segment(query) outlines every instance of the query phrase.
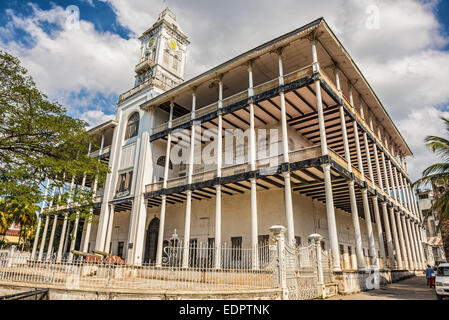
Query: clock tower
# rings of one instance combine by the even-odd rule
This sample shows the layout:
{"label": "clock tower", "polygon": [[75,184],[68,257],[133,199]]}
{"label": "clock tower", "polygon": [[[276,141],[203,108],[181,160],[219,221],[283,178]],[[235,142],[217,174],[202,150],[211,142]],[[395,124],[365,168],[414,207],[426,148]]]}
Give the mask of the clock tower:
{"label": "clock tower", "polygon": [[155,96],[171,89],[184,82],[184,77],[187,47],[190,43],[187,39],[187,37],[181,30],[177,22],[176,15],[167,8],[160,13],[158,19],[152,27],[143,33],[139,39],[141,43],[141,53],[139,62],[136,66],[135,87],[140,86],[151,87],[152,95]]}

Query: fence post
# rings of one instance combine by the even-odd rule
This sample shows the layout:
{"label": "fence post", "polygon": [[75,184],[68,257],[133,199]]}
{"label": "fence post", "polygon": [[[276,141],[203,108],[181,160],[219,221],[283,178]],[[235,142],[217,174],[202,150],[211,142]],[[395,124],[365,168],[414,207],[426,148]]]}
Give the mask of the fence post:
{"label": "fence post", "polygon": [[11,246],[10,250],[9,250],[7,266],[8,268],[11,267],[12,263],[13,263],[16,247],[17,246]]}
{"label": "fence post", "polygon": [[286,274],[285,248],[285,234],[287,229],[282,226],[273,226],[269,229],[272,234],[272,237],[275,242],[277,252],[276,256],[277,256],[275,271],[277,274],[277,286],[282,289],[282,300],[288,300],[288,292]]}
{"label": "fence post", "polygon": [[317,275],[318,293],[321,298],[325,298],[325,288],[323,271],[321,246],[322,236],[319,234],[313,234],[308,237],[314,247],[315,252],[316,260]]}

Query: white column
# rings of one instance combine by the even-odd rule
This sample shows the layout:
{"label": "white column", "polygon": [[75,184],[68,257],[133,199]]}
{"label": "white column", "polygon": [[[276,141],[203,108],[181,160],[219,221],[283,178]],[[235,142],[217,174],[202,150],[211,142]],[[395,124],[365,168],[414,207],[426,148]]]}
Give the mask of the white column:
{"label": "white column", "polygon": [[42,236],[42,238],[39,253],[38,257],[38,261],[41,261],[42,259],[45,245],[48,228],[49,222],[49,220],[50,218],[48,214],[46,217],[46,219]]}
{"label": "white column", "polygon": [[[284,178],[284,189],[285,211],[287,227],[287,241],[292,245],[295,241],[294,220],[293,213],[293,209],[291,191],[291,184],[290,171],[283,172]],[[282,89],[280,93],[281,109],[282,140],[283,146],[283,163],[289,163],[288,129],[285,99],[285,94]],[[283,64],[281,52],[279,50],[278,54],[279,74],[279,86],[284,86],[284,81]],[[314,82],[319,85],[319,81]],[[319,99],[321,103],[321,96]],[[317,100],[318,98],[318,92],[317,94]]]}
{"label": "white column", "polygon": [[377,255],[377,251],[375,247],[374,235],[372,225],[371,215],[369,206],[368,195],[368,190],[366,189],[361,189],[363,203],[365,220],[367,229],[368,237],[368,242],[371,260],[370,262],[371,264],[370,268],[377,268],[378,263],[377,260],[378,259]]}
{"label": "white column", "polygon": [[405,203],[404,200],[401,195],[401,189],[398,176],[398,171],[396,167],[394,166],[393,165],[393,169],[395,180],[395,182],[397,187],[397,191],[399,202],[400,205],[404,206]]}
{"label": "white column", "polygon": [[[166,204],[166,195],[162,195],[161,211],[160,216],[160,221],[158,237],[156,257],[156,266],[161,268],[162,262],[162,257],[163,245],[165,226]],[[167,139],[166,154],[164,172],[163,185],[163,189],[167,189],[167,185],[169,166],[170,157],[171,139],[171,132],[169,132]],[[172,127],[173,114],[174,104],[175,103],[171,102],[170,107],[170,113],[169,117],[168,128],[171,129]]]}
{"label": "white column", "polygon": [[415,207],[416,213],[421,221],[422,221],[421,211],[420,213],[418,206],[416,199],[415,192],[414,193],[412,189],[412,193],[413,203]]}
{"label": "white column", "polygon": [[[250,178],[251,186],[251,234],[252,256],[252,269],[258,269],[259,267],[258,248],[257,250],[258,242],[258,223],[257,200],[257,183],[256,178]],[[249,156],[250,170],[255,173],[256,170],[256,136],[255,131],[254,108],[254,103],[250,102],[249,108],[250,114],[250,131]],[[252,63],[250,62],[248,66],[249,81],[248,96],[251,97],[253,96],[253,78]],[[281,111],[283,107],[285,113],[285,97],[283,96],[283,92],[281,92]],[[282,69],[282,60],[280,54],[279,57],[280,69]],[[288,155],[288,149],[287,152]]]}
{"label": "white column", "polygon": [[416,201],[415,193],[413,189],[409,183],[409,187],[411,196],[412,208],[413,208],[415,213],[418,217],[419,221],[422,222],[423,220],[422,212],[420,210],[418,205]]}
{"label": "white column", "polygon": [[47,251],[47,255],[46,260],[50,260],[52,259],[53,251],[53,245],[55,233],[56,228],[57,224],[58,217],[55,213],[54,218],[52,228]]}
{"label": "white column", "polygon": [[411,240],[413,247],[414,254],[415,260],[415,268],[416,270],[420,270],[422,267],[422,263],[419,250],[417,239],[414,228],[415,222],[411,219],[409,219],[408,224],[409,231]]}
{"label": "white column", "polygon": [[48,191],[50,181],[47,179],[46,187],[45,188],[44,195],[40,211],[38,218],[38,223],[35,235],[35,237],[33,245],[32,254],[31,256],[33,260],[36,258],[37,245],[38,245],[39,238],[42,220],[42,218],[41,216],[45,207]]}
{"label": "white column", "polygon": [[361,176],[361,180],[364,181],[364,171],[361,153],[360,141],[359,138],[358,125],[356,121],[354,121],[353,124],[354,128],[354,132],[356,148],[357,157],[358,165]]}
{"label": "white column", "polygon": [[426,260],[423,248],[422,239],[420,235],[419,229],[420,229],[419,223],[415,224],[414,223],[414,228],[418,246],[421,260],[421,268],[424,269],[425,269],[426,265]]}
{"label": "white column", "polygon": [[403,196],[403,204],[406,209],[410,211],[410,209],[408,205],[409,204],[407,200],[408,198],[407,193],[405,188],[404,179],[404,178],[401,171],[398,170],[398,178],[400,183],[402,198]]}
{"label": "white column", "polygon": [[[354,229],[355,231],[355,241],[356,245],[355,250],[359,270],[364,270],[365,267],[364,264],[361,235],[359,219],[355,193],[354,180],[350,180],[348,184],[351,207],[351,211]],[[345,117],[343,106],[340,106],[340,119],[342,128],[344,148],[345,152],[345,160],[347,161],[348,167],[349,172],[352,172],[352,167],[349,147]],[[340,95],[341,93],[339,78],[339,71],[336,72],[337,86],[339,90]],[[354,261],[352,262],[353,266],[355,266]],[[355,256],[353,253],[351,259]]]}
{"label": "white column", "polygon": [[[93,208],[91,208],[90,211],[89,216],[88,214],[87,220],[84,221],[87,222],[86,230],[84,240],[82,252],[87,252],[90,239],[91,229],[93,214]],[[97,189],[98,183],[97,176],[94,181],[93,190],[93,198],[97,197],[96,196]]]}
{"label": "white column", "polygon": [[[221,266],[221,248],[222,244],[221,227],[221,216],[222,211],[221,200],[221,187],[220,182],[216,185],[216,197],[215,220],[215,245],[216,249],[215,260],[215,268],[220,270]],[[223,157],[222,153],[222,148],[223,144],[222,139],[222,130],[223,132],[222,119],[223,95],[223,86],[222,77],[220,77],[219,82],[218,114],[217,143],[217,166],[216,171],[217,178],[219,181],[221,177],[222,161]]]}
{"label": "white column", "polygon": [[409,236],[409,232],[408,232],[406,219],[404,215],[401,215],[401,219],[402,223],[404,236],[406,247],[407,254],[408,260],[408,265],[410,270],[414,270],[414,263],[413,254],[411,249],[411,245]]}
{"label": "white column", "polygon": [[390,225],[387,208],[387,204],[386,202],[382,202],[382,210],[385,229],[386,235],[387,246],[389,259],[390,261],[390,269],[395,271],[396,267],[396,266],[394,254],[394,248]]}
{"label": "white column", "polygon": [[70,246],[68,259],[68,263],[71,263],[73,259],[73,250],[75,250],[76,241],[77,237],[77,233],[79,224],[79,215],[77,212],[73,227],[71,241]]}
{"label": "white column", "polygon": [[[54,216],[54,220],[50,237],[48,250],[47,251],[47,255],[46,259],[48,260],[53,258],[52,257],[54,249],[53,243],[57,224],[58,217],[56,213]],[[63,191],[63,187],[61,186],[59,187],[58,202],[56,206],[56,210],[58,210],[60,206],[60,204],[59,204],[61,200]],[[65,177],[65,173],[63,175],[62,182],[64,185]]]}
{"label": "white column", "polygon": [[[87,223],[85,231],[84,242],[84,244],[81,244],[83,253],[88,251],[88,244],[90,239],[91,229],[91,225],[93,209],[92,207],[88,216],[86,220],[85,218],[85,223]],[[93,189],[93,199],[95,198],[97,189],[97,185],[98,181],[97,182],[97,177],[95,177]],[[82,190],[84,190],[86,181],[86,174],[84,174],[82,184]],[[91,150],[92,145],[90,143],[89,147],[88,156],[90,156]],[[101,145],[100,154],[101,155],[102,150],[102,146]],[[76,233],[74,236],[75,240],[76,238]],[[76,224],[80,223],[79,222],[79,218],[78,221]],[[76,228],[77,230],[78,226],[77,224]]]}
{"label": "white column", "polygon": [[384,190],[388,197],[391,197],[390,192],[390,188],[389,177],[387,169],[385,156],[384,152],[381,152],[382,166],[383,164],[384,174],[385,182],[386,186],[386,190]]}
{"label": "white column", "polygon": [[70,233],[71,222],[69,221],[68,220],[67,228],[65,236],[64,244],[63,249],[63,255],[66,251],[67,252],[68,245],[69,241]]}
{"label": "white column", "polygon": [[[60,262],[62,258],[64,242],[65,238],[65,234],[67,226],[68,218],[68,213],[63,215],[65,216],[64,217],[63,224],[60,236],[58,249],[57,256],[57,262]],[[72,201],[72,194],[74,186],[75,178],[73,175],[72,179],[69,192],[69,197],[67,203],[67,207],[70,208],[70,205]]]}
{"label": "white column", "polygon": [[371,157],[370,152],[369,143],[366,132],[363,132],[365,149],[367,157],[368,172],[370,180],[371,180],[374,186],[375,183],[373,171]]}
{"label": "white column", "polygon": [[[335,271],[340,271],[341,267],[337,232],[335,212],[333,199],[331,178],[330,171],[330,164],[324,164],[323,168],[325,189],[327,217],[329,234],[330,244],[333,261],[333,266]],[[325,124],[321,91],[320,79],[315,81],[315,87],[318,115],[321,147],[323,156],[328,155],[328,150],[326,136]],[[312,40],[312,47],[314,70],[315,72],[319,71],[319,67],[316,49],[316,42]]]}
{"label": "white column", "polygon": [[[38,259],[40,262],[42,258],[45,246],[46,239],[47,235],[48,227],[50,221],[50,217],[51,216],[47,215],[43,233],[43,237],[42,237],[40,249]],[[56,191],[56,186],[54,186],[52,192],[51,199],[47,211],[50,211],[53,205],[55,193]],[[49,246],[47,249],[48,252],[49,248]]]}
{"label": "white column", "polygon": [[393,195],[393,197],[397,202],[398,200],[396,192],[396,187],[395,185],[393,172],[392,167],[391,161],[388,161],[388,165],[390,177],[391,187]]}
{"label": "white column", "polygon": [[422,255],[420,243],[417,232],[416,231],[416,226],[418,223],[418,221],[411,221],[411,231],[413,235],[415,246],[416,253],[418,261],[418,269],[422,270],[426,269],[424,267],[424,259]]}
{"label": "white column", "polygon": [[407,179],[406,177],[402,177],[404,181],[404,190],[407,197],[407,206],[411,213],[416,214],[414,209],[413,208],[410,193],[409,187],[408,189]]}
{"label": "white column", "polygon": [[374,149],[375,161],[377,173],[377,176],[379,185],[383,192],[385,192],[384,186],[381,173],[379,158],[378,153],[377,145],[375,142],[373,145]]}
{"label": "white column", "polygon": [[400,213],[398,210],[396,213],[395,211],[396,218],[396,222],[399,236],[399,240],[401,249],[401,253],[403,260],[403,266],[407,271],[410,267],[409,259],[408,259],[405,238],[405,237],[403,232],[404,228]]}
{"label": "white column", "polygon": [[66,232],[68,219],[67,214],[64,214],[64,217],[63,224],[60,236],[58,248],[57,259],[57,260],[55,261],[60,262],[62,258],[64,242],[65,238],[65,234]]}
{"label": "white column", "polygon": [[383,261],[383,268],[386,269],[388,268],[387,263],[387,259],[385,251],[385,247],[384,243],[382,226],[381,221],[378,204],[378,196],[373,196],[372,199],[374,214],[375,221],[377,229],[378,244],[381,257]]}
{"label": "white column", "polygon": [[[378,256],[377,251],[375,247],[375,243],[373,230],[367,193],[367,189],[362,191],[363,200],[365,211],[365,219],[367,226],[369,245],[371,253],[372,260],[372,266],[379,266],[378,260]],[[374,186],[375,183],[370,152],[369,143],[366,132],[363,132],[365,150],[367,159],[368,171],[369,177]],[[378,214],[377,201],[377,197],[375,205],[373,201],[373,207],[377,207],[377,212]],[[381,250],[380,241],[384,242],[379,237],[379,250]],[[383,231],[380,228],[381,236]],[[380,216],[379,221],[380,223]]]}
{"label": "white column", "polygon": [[415,247],[411,230],[410,223],[410,217],[404,217],[403,215],[404,222],[405,220],[406,232],[407,244],[408,250],[410,252],[411,260],[413,261],[413,265],[412,269],[416,270],[418,267],[417,262],[418,262],[416,254]]}
{"label": "white column", "polygon": [[[187,242],[190,238],[191,212],[192,190],[188,189],[186,193],[187,195],[186,203],[185,220],[185,226],[184,237],[185,241],[184,245],[183,266],[186,269],[189,265],[189,260],[188,242]],[[195,127],[192,123],[191,132],[190,146],[189,157],[188,169],[187,180],[187,185],[190,187],[192,183],[192,179],[194,162],[194,157],[195,149],[194,151],[195,139]],[[196,94],[194,89],[192,96],[192,107],[191,120],[194,120],[195,116],[196,104]]]}
{"label": "white column", "polygon": [[403,270],[405,266],[404,267],[402,256],[402,248],[401,244],[399,240],[398,231],[400,228],[400,224],[398,227],[396,224],[396,219],[394,209],[393,207],[389,207],[390,219],[391,224],[391,228],[393,232],[393,236],[396,255],[396,265],[398,269],[399,270]]}
{"label": "white column", "polygon": [[[68,260],[69,264],[73,259],[73,252],[71,251],[75,250],[76,241],[77,237],[77,233],[79,222],[79,212],[77,212],[76,215],[72,232],[72,234],[69,252]],[[84,173],[81,186],[81,191],[83,191],[85,187],[86,179],[86,173]],[[85,239],[90,233],[90,228],[86,228],[90,225],[89,224],[86,226]],[[91,145],[89,145],[89,155],[90,153]],[[87,251],[87,247],[86,249],[85,253]],[[98,241],[98,236],[97,239]]]}
{"label": "white column", "polygon": [[115,213],[115,207],[114,205],[110,205],[110,213],[109,217],[107,233],[105,247],[105,252],[112,254],[111,253],[111,244],[112,236],[113,224]]}

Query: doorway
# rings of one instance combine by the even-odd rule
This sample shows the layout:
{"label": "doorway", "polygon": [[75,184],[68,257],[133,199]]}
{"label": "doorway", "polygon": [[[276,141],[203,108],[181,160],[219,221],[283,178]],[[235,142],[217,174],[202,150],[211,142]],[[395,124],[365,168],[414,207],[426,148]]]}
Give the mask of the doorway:
{"label": "doorway", "polygon": [[154,218],[150,223],[147,232],[146,242],[145,253],[145,257],[144,261],[146,262],[153,263],[156,261],[156,257],[157,245],[159,229],[160,220],[158,218]]}

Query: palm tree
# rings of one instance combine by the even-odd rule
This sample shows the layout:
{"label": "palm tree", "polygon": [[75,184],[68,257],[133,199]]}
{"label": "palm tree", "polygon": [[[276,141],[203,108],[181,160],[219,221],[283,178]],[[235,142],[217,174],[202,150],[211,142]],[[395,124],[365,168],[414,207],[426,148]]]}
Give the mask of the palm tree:
{"label": "palm tree", "polygon": [[9,205],[7,203],[5,199],[0,199],[0,235],[2,235],[2,239],[1,241],[2,245],[4,244],[5,240],[6,234],[12,223],[12,215],[9,209]]}
{"label": "palm tree", "polygon": [[[431,209],[424,219],[427,219],[429,214],[434,210],[438,211],[440,223],[438,224],[438,228],[441,232],[444,244],[446,255],[449,255],[449,139],[436,136],[428,136],[425,140],[427,147],[439,158],[441,162],[432,165],[423,171],[422,178],[415,182],[413,186],[417,187],[421,185],[430,185],[434,186],[436,185],[445,186],[439,190],[441,190],[436,198],[436,200]],[[441,120],[445,123],[446,131],[449,134],[449,120],[441,116]]]}
{"label": "palm tree", "polygon": [[20,225],[19,241],[18,245],[20,245],[21,238],[23,238],[22,248],[26,246],[29,238],[30,232],[29,232],[34,226],[36,221],[36,217],[37,217],[36,213],[39,208],[36,204],[32,203],[28,203],[16,201],[17,200],[12,200],[10,204],[10,210],[13,216],[16,223]]}
{"label": "palm tree", "polygon": [[[431,184],[432,185],[438,184],[439,185],[449,186],[449,140],[445,138],[436,136],[429,136],[425,138],[426,145],[441,161],[440,163],[436,163],[424,170],[420,179],[414,183],[414,187]],[[445,188],[444,192],[436,200],[432,209],[438,210],[441,221],[449,218],[449,188]],[[445,124],[447,133],[449,133],[449,119],[441,117]]]}

